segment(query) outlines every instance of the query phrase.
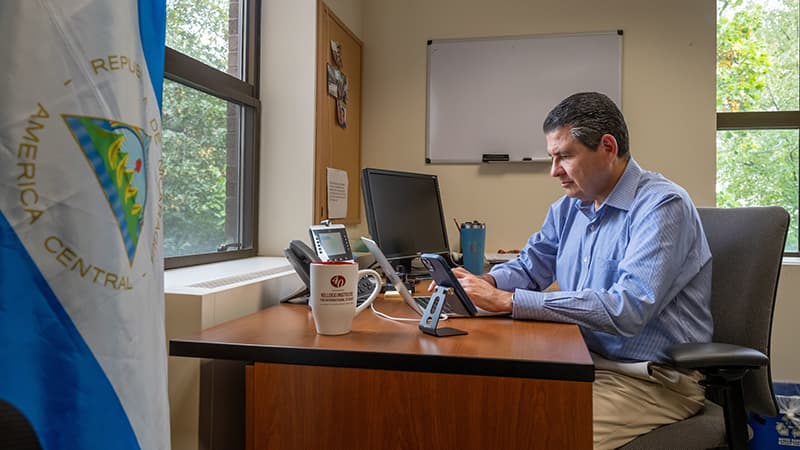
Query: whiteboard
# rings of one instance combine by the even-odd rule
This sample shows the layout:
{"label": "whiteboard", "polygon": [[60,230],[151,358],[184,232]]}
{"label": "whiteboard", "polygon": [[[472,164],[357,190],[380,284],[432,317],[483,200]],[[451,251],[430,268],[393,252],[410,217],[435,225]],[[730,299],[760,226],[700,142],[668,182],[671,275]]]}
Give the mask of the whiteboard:
{"label": "whiteboard", "polygon": [[542,126],[547,113],[564,98],[576,92],[595,91],[607,94],[621,109],[622,30],[611,32],[524,36],[496,38],[432,40],[428,43],[426,163],[482,163],[484,154],[507,155],[510,162],[520,162],[548,160]]}

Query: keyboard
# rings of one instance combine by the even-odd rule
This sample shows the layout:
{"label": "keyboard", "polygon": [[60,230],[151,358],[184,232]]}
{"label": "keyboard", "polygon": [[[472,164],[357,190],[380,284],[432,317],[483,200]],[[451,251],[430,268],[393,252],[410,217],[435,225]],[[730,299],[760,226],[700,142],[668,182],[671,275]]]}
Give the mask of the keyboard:
{"label": "keyboard", "polygon": [[370,295],[374,289],[375,285],[374,279],[368,276],[365,276],[360,279],[358,283],[357,298],[357,305],[361,304],[368,299]]}
{"label": "keyboard", "polygon": [[[426,309],[431,298],[430,296],[413,296],[414,301],[424,310]],[[445,303],[442,309],[442,314],[451,314],[455,312],[449,305],[448,303]]]}

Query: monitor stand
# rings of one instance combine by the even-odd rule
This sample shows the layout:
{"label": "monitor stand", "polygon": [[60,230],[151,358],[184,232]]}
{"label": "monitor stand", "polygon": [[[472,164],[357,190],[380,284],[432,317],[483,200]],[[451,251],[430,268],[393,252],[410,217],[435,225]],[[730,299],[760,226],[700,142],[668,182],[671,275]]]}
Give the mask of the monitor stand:
{"label": "monitor stand", "polygon": [[412,272],[412,262],[417,257],[412,257],[410,258],[404,258],[391,260],[390,263],[393,268],[401,278],[405,282],[407,278]]}

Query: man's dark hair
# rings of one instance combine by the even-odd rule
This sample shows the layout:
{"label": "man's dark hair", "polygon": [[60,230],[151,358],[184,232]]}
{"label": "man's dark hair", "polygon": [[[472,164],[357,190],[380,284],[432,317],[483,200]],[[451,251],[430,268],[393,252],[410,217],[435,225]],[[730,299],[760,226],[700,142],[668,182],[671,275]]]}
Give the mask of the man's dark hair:
{"label": "man's dark hair", "polygon": [[616,139],[618,146],[618,158],[629,158],[629,147],[627,126],[620,110],[610,98],[603,94],[595,92],[585,92],[571,95],[562,101],[549,112],[543,123],[543,130],[545,134],[564,127],[568,128],[570,133],[573,137],[593,151],[599,146],[603,134],[610,134]]}

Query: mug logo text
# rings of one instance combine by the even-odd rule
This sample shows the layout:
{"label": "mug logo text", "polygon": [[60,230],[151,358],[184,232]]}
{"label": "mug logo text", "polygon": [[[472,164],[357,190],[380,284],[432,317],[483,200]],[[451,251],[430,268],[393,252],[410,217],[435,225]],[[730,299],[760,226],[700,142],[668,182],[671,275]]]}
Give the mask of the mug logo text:
{"label": "mug logo text", "polygon": [[340,288],[344,286],[346,282],[346,280],[344,276],[338,275],[334,275],[330,280],[330,282],[333,287]]}

